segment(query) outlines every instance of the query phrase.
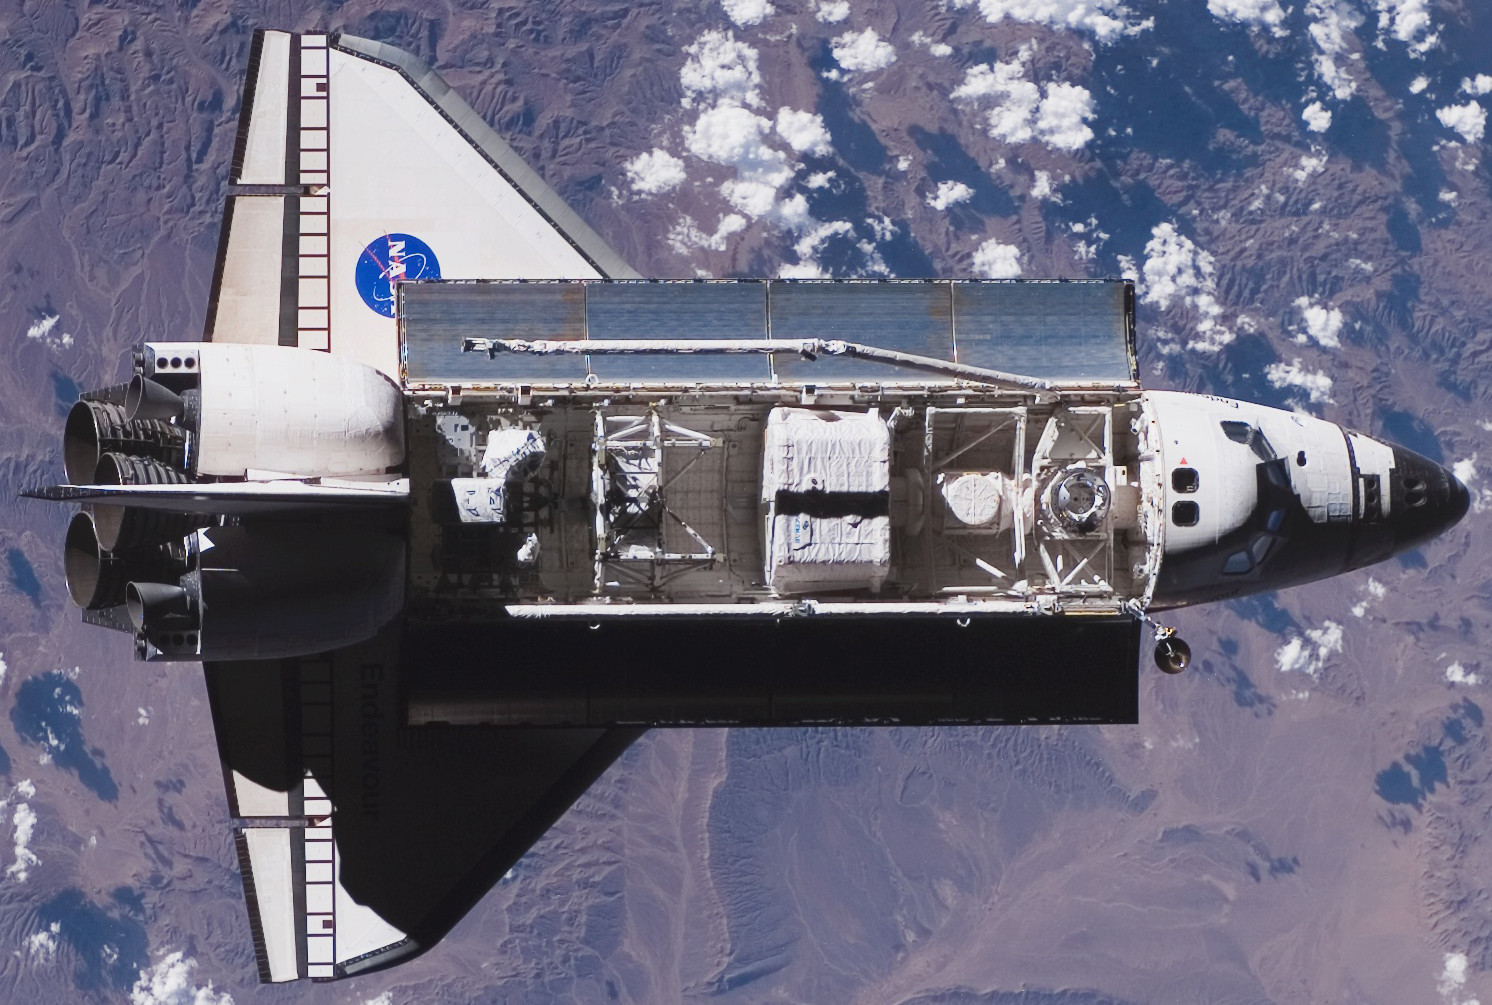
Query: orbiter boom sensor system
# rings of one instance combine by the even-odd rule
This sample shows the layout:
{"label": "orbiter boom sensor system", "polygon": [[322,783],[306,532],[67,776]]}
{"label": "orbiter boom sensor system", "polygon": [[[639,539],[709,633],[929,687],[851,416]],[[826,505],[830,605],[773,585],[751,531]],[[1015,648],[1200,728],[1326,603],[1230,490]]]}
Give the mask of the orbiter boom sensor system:
{"label": "orbiter boom sensor system", "polygon": [[[1411,452],[1309,416],[1218,397],[1141,389],[1134,359],[1133,286],[1123,282],[640,280],[435,74],[403,52],[364,39],[264,32],[256,37],[208,327],[202,344],[146,342],[126,383],[84,394],[66,421],[65,483],[28,494],[84,504],[67,531],[68,590],[88,621],[128,633],[141,660],[204,663],[263,979],[344,977],[395,964],[432,946],[645,727],[706,724],[1095,722],[1134,720],[1138,653],[1150,612],[1296,585],[1369,565],[1434,537],[1466,513],[1469,493],[1447,470]],[[1190,660],[1186,645],[1160,629],[1156,661],[1175,673]],[[425,180],[388,191],[388,174]]]}

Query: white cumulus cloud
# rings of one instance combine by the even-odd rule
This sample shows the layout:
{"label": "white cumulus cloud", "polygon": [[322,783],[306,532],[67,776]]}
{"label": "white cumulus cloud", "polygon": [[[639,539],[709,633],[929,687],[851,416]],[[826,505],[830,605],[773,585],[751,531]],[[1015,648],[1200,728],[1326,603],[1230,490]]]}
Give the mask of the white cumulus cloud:
{"label": "white cumulus cloud", "polygon": [[1188,347],[1201,352],[1214,352],[1235,339],[1234,333],[1222,324],[1222,308],[1216,297],[1216,267],[1214,257],[1177,230],[1174,224],[1162,223],[1152,229],[1151,239],[1147,242],[1141,282],[1141,302],[1154,304],[1162,310],[1169,309],[1173,303],[1191,310],[1197,316],[1193,326],[1199,337],[1187,341]]}
{"label": "white cumulus cloud", "polygon": [[1297,332],[1295,341],[1305,345],[1310,339],[1325,348],[1340,348],[1339,334],[1343,324],[1343,316],[1340,309],[1332,308],[1323,304],[1313,303],[1308,296],[1300,296],[1294,302],[1294,306],[1301,312],[1304,323],[1304,331]]}
{"label": "white cumulus cloud", "polygon": [[1277,362],[1266,367],[1265,375],[1270,384],[1277,389],[1292,388],[1306,392],[1310,402],[1316,404],[1329,403],[1334,400],[1331,395],[1333,383],[1332,378],[1320,371],[1311,371],[1303,368],[1298,358],[1289,363]]}
{"label": "white cumulus cloud", "polygon": [[759,59],[757,51],[748,45],[737,41],[731,32],[708,31],[684,50],[688,58],[680,72],[681,83],[685,91],[683,105],[690,108],[695,100],[717,100],[749,105],[760,104],[760,84]]}
{"label": "white cumulus cloud", "polygon": [[1472,686],[1477,685],[1480,679],[1478,674],[1466,671],[1460,662],[1453,662],[1444,671],[1445,678],[1448,683]]}
{"label": "white cumulus cloud", "polygon": [[26,337],[40,342],[54,351],[70,347],[74,344],[74,337],[71,333],[63,332],[59,335],[51,334],[61,318],[57,315],[46,315],[29,325],[26,332]]}
{"label": "white cumulus cloud", "polygon": [[1316,51],[1313,60],[1317,74],[1339,100],[1348,100],[1355,92],[1355,83],[1338,60],[1346,60],[1350,47],[1349,38],[1355,38],[1355,30],[1362,22],[1362,16],[1345,0],[1307,0],[1306,13],[1311,22],[1308,31]]}
{"label": "white cumulus cloud", "polygon": [[1469,963],[1467,956],[1462,953],[1446,953],[1443,962],[1443,969],[1437,980],[1437,990],[1446,1005],[1478,1005],[1477,999],[1462,999],[1460,994],[1466,982]]}
{"label": "white cumulus cloud", "polygon": [[[29,845],[34,833],[37,817],[27,802],[17,804],[13,814],[14,832],[14,861],[6,870],[6,877],[15,879],[18,883],[28,880],[30,868],[40,864],[38,857],[30,850]],[[34,795],[34,787],[30,787],[29,794]],[[18,786],[24,796],[28,794]],[[22,785],[31,786],[28,780]]]}
{"label": "white cumulus cloud", "polygon": [[29,936],[26,941],[28,953],[34,959],[43,964],[50,964],[54,960],[59,947],[58,936],[60,932],[60,922],[52,922],[47,929],[41,930]]}
{"label": "white cumulus cloud", "polygon": [[1283,37],[1289,33],[1283,26],[1286,13],[1276,0],[1208,0],[1208,11],[1221,20],[1243,24],[1249,27],[1270,30],[1274,35]]}
{"label": "white cumulus cloud", "polygon": [[1351,612],[1354,617],[1362,618],[1366,613],[1370,605],[1374,602],[1382,599],[1387,593],[1387,587],[1375,578],[1369,578],[1364,588],[1367,596],[1352,607]]}
{"label": "white cumulus cloud", "polygon": [[1020,251],[1016,246],[1003,244],[996,239],[991,239],[981,244],[975,252],[973,258],[973,270],[979,277],[991,279],[1006,279],[1017,278],[1021,275],[1022,267]]}
{"label": "white cumulus cloud", "polygon": [[1474,453],[1471,457],[1458,460],[1452,465],[1452,474],[1468,488],[1471,498],[1472,512],[1481,513],[1492,507],[1492,487],[1478,487],[1479,474],[1476,464],[1479,455]]}
{"label": "white cumulus cloud", "polygon": [[1486,110],[1479,102],[1469,101],[1461,105],[1454,105],[1437,109],[1436,115],[1441,124],[1459,134],[1466,143],[1479,143],[1484,136],[1486,119]]}
{"label": "white cumulus cloud", "polygon": [[1343,635],[1342,626],[1332,621],[1326,621],[1321,629],[1306,629],[1305,637],[1293,636],[1277,650],[1275,656],[1278,669],[1282,672],[1302,672],[1313,678],[1318,677],[1327,659],[1331,656],[1342,651]]}
{"label": "white cumulus cloud", "polygon": [[972,198],[973,190],[969,186],[957,181],[948,180],[939,183],[934,194],[927,199],[927,205],[937,210],[942,211],[954,206],[968,201]]}
{"label": "white cumulus cloud", "polygon": [[1332,113],[1318,101],[1312,101],[1302,112],[1302,119],[1307,129],[1312,132],[1322,133],[1329,129],[1332,121]]}
{"label": "white cumulus cloud", "polygon": [[814,14],[818,21],[825,23],[840,23],[849,17],[850,7],[848,0],[816,0],[814,7]]}
{"label": "white cumulus cloud", "polygon": [[768,214],[775,206],[777,190],[792,177],[793,171],[785,154],[769,146],[764,140],[773,127],[769,120],[736,104],[722,104],[703,112],[692,126],[686,128],[686,142],[690,153],[699,158],[735,168],[738,177],[723,184],[721,191],[734,208],[754,218]]}
{"label": "white cumulus cloud", "polygon": [[661,149],[656,149],[638,155],[623,166],[634,191],[644,195],[657,195],[676,189],[686,179],[682,160]]}
{"label": "white cumulus cloud", "polygon": [[832,152],[829,134],[821,116],[816,113],[783,107],[777,113],[775,127],[778,134],[796,151],[821,156]]}
{"label": "white cumulus cloud", "polygon": [[667,240],[673,250],[682,255],[688,254],[691,249],[700,248],[716,251],[725,251],[728,238],[746,227],[746,219],[738,214],[733,213],[722,217],[713,233],[706,233],[700,229],[692,218],[685,214],[670,230]]}
{"label": "white cumulus cloud", "polygon": [[1126,34],[1136,34],[1151,27],[1153,20],[1131,22],[1131,10],[1115,0],[952,0],[952,7],[965,8],[975,3],[986,21],[994,23],[1005,19],[1049,25],[1054,28],[1074,29],[1091,33],[1100,42],[1109,43]]}
{"label": "white cumulus cloud", "polygon": [[1091,93],[1080,85],[1052,80],[1041,85],[1026,78],[1033,49],[1024,46],[1013,58],[1002,62],[976,65],[966,70],[963,81],[952,93],[953,99],[982,104],[992,101],[994,105],[987,111],[987,131],[991,137],[1015,144],[1038,141],[1054,148],[1071,151],[1082,149],[1094,136],[1087,123],[1096,114]]}
{"label": "white cumulus cloud", "polygon": [[204,986],[194,986],[191,974],[197,965],[195,961],[186,957],[178,950],[162,958],[149,970],[141,970],[130,994],[130,1005],[233,1005],[233,998],[228,992],[215,992],[211,981]]}
{"label": "white cumulus cloud", "polygon": [[1473,78],[1463,78],[1459,88],[1466,93],[1476,96],[1484,95],[1492,91],[1492,75],[1479,73]]}
{"label": "white cumulus cloud", "polygon": [[[1375,0],[1374,4],[1379,14],[1379,30],[1391,34],[1396,40],[1414,45],[1430,28],[1430,17],[1427,0]],[[1427,38],[1421,45],[1428,43],[1427,47],[1432,47],[1437,40]]]}
{"label": "white cumulus cloud", "polygon": [[881,39],[873,28],[868,28],[861,32],[847,32],[834,39],[831,44],[831,53],[842,68],[852,72],[864,72],[882,69],[896,60],[895,47]]}
{"label": "white cumulus cloud", "polygon": [[758,24],[772,14],[774,10],[770,3],[765,0],[721,0],[722,6],[730,20],[738,26],[744,27]]}

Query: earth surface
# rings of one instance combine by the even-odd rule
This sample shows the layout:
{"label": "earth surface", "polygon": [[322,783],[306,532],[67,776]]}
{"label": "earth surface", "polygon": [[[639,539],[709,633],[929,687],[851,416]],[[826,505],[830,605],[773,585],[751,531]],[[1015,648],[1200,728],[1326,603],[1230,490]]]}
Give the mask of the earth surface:
{"label": "earth surface", "polygon": [[[12,1001],[257,1002],[737,1001],[922,1003],[1277,1002],[1492,1002],[1492,737],[1485,722],[1492,636],[1492,346],[1485,284],[1492,261],[1486,109],[1492,96],[1492,8],[1465,0],[736,0],[676,5],[609,0],[182,5],[2,0],[0,16],[0,698],[0,996]],[[133,664],[117,636],[79,624],[60,574],[64,509],[15,498],[18,488],[61,481],[59,433],[78,390],[118,380],[137,341],[200,337],[252,29],[343,30],[402,46],[431,63],[644,275],[1134,276],[1139,282],[1139,351],[1146,386],[1204,391],[1305,410],[1408,446],[1455,469],[1472,490],[1474,509],[1451,533],[1394,561],[1326,583],[1176,614],[1199,659],[1178,679],[1143,668],[1138,726],[935,730],[656,731],[637,744],[435,950],[403,968],[338,985],[259,986],[201,677],[194,667]]]}

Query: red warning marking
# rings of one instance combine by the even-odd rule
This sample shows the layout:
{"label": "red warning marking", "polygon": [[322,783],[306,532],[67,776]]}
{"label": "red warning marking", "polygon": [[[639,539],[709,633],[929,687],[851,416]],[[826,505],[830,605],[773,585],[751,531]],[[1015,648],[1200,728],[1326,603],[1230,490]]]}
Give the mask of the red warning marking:
{"label": "red warning marking", "polygon": [[1187,466],[1188,462],[1184,457],[1180,460],[1180,465],[1183,466]]}

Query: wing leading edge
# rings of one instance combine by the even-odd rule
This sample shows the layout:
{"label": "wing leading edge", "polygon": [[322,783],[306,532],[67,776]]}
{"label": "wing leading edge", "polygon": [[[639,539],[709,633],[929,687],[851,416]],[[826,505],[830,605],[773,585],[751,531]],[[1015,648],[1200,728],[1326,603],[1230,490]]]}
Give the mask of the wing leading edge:
{"label": "wing leading edge", "polygon": [[629,278],[638,275],[432,69],[400,49],[352,36],[258,31],[254,40],[216,270],[205,340],[292,345],[351,355],[398,379],[400,364],[392,293],[400,281],[439,278]]}

